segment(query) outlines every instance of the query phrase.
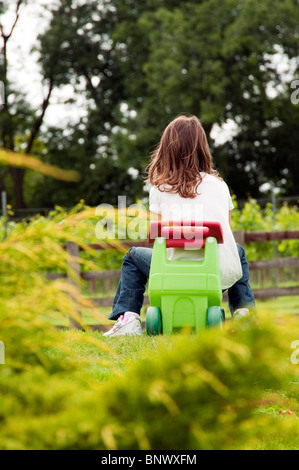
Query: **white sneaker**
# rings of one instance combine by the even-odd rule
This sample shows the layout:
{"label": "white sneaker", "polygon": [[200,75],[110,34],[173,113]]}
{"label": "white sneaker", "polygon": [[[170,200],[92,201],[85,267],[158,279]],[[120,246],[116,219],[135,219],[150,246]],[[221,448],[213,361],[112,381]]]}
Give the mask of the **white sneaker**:
{"label": "white sneaker", "polygon": [[132,335],[142,335],[143,331],[141,325],[140,316],[136,313],[130,312],[126,312],[124,315],[120,316],[114,325],[110,330],[103,334],[103,336],[111,336]]}
{"label": "white sneaker", "polygon": [[248,308],[239,308],[234,311],[233,318],[238,320],[241,319],[248,319],[250,316],[250,312]]}
{"label": "white sneaker", "polygon": [[255,314],[247,308],[239,308],[234,311],[233,318],[235,320],[240,321],[243,323],[252,324],[257,325],[257,320]]}

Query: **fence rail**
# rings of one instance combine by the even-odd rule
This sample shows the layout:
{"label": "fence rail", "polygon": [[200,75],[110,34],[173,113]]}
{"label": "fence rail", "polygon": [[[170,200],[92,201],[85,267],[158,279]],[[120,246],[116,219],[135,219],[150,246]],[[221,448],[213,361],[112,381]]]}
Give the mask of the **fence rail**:
{"label": "fence rail", "polygon": [[285,231],[276,231],[272,232],[268,231],[260,232],[246,232],[243,230],[234,230],[234,235],[236,242],[242,245],[246,243],[254,242],[277,241],[296,239],[299,239],[299,230]]}
{"label": "fence rail", "polygon": [[[81,248],[73,242],[68,242],[65,247],[70,255],[69,268],[83,280],[91,282],[102,280],[114,280],[120,278],[121,271],[117,270],[95,271],[81,272],[79,259]],[[242,245],[246,243],[256,242],[275,241],[299,239],[299,231],[256,232],[247,232],[240,230],[234,231],[235,240]],[[253,261],[249,262],[249,271],[268,269],[295,268],[299,268],[299,257],[285,257],[265,260]],[[254,294],[257,299],[263,299],[282,296],[292,296],[299,295],[299,285],[291,287],[273,287],[254,289]],[[80,284],[75,281],[73,276],[69,276],[63,273],[46,273],[49,279],[67,278],[71,284],[76,286],[77,294],[81,295],[81,289]],[[113,306],[113,297],[103,297],[101,298],[91,298],[95,305],[105,307]],[[125,241],[121,244],[127,248],[132,246],[147,247],[153,246],[146,241]],[[97,250],[104,250],[103,246],[98,244],[91,244],[90,247]],[[149,304],[149,299],[145,295],[144,302],[145,305]],[[73,326],[77,326],[73,321]]]}

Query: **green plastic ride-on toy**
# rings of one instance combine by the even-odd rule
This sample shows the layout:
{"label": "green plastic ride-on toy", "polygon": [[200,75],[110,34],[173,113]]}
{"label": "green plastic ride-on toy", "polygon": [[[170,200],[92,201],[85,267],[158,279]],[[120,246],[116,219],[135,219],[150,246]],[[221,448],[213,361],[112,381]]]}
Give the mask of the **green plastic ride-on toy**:
{"label": "green plastic ride-on toy", "polygon": [[[148,292],[151,306],[147,309],[146,320],[146,331],[148,335],[170,334],[174,331],[184,328],[190,328],[198,332],[213,326],[222,326],[222,322],[225,320],[224,311],[221,307],[222,293],[217,243],[223,243],[223,235],[221,225],[217,222],[204,222],[192,221],[188,222],[156,221],[150,223],[149,236],[149,242],[154,243],[149,279]],[[167,260],[167,248],[174,247],[204,248],[204,260]]]}

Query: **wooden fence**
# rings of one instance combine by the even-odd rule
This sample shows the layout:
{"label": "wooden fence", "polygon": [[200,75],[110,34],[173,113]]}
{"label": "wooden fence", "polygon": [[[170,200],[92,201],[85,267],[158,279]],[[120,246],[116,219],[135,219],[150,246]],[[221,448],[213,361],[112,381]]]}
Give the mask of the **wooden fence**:
{"label": "wooden fence", "polygon": [[[255,242],[260,242],[273,241],[271,242],[286,240],[299,240],[299,231],[287,231],[265,232],[246,232],[242,230],[233,231],[236,242],[243,246],[248,243]],[[250,261],[249,266],[250,272],[268,269],[272,269],[276,270],[286,268],[299,268],[299,257],[287,257],[281,258],[277,257],[273,259],[254,261]],[[284,296],[288,296],[299,295],[299,278],[298,281],[298,286],[290,287],[276,287],[278,286],[264,288],[254,289],[254,294],[256,299],[263,299]]]}
{"label": "wooden fence", "polygon": [[[67,251],[70,255],[70,268],[83,280],[92,283],[99,280],[113,280],[120,278],[121,270],[114,270],[81,272],[80,269],[79,257],[81,248],[72,242],[68,242],[66,246]],[[237,230],[234,233],[235,241],[243,246],[248,243],[255,242],[290,240],[299,239],[299,231],[256,232],[246,232],[242,230]],[[255,270],[290,268],[299,268],[299,257],[285,257],[266,260],[254,261],[249,262],[249,266],[251,274]],[[299,279],[298,285],[293,287],[271,287],[254,289],[254,294],[256,299],[264,299],[274,297],[299,295]],[[102,297],[100,298],[92,298],[93,303],[100,307],[110,307],[113,303],[113,297]],[[133,241],[131,242],[122,242],[122,245],[128,248],[132,246],[152,247],[147,241]],[[58,273],[47,273],[48,279],[66,278],[68,274]],[[94,244],[89,246],[94,249],[100,250],[104,248],[100,245]],[[69,283],[74,284],[75,282],[73,277],[69,275]],[[143,303],[146,305],[150,302],[146,295]],[[80,289],[78,282],[75,288]],[[78,315],[80,313],[78,306]]]}

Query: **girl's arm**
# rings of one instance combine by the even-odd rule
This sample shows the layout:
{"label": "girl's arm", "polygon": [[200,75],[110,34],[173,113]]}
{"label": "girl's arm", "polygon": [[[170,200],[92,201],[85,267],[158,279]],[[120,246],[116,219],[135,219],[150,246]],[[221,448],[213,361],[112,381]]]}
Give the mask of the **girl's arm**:
{"label": "girl's arm", "polygon": [[229,224],[231,227],[231,209],[229,212]]}

